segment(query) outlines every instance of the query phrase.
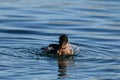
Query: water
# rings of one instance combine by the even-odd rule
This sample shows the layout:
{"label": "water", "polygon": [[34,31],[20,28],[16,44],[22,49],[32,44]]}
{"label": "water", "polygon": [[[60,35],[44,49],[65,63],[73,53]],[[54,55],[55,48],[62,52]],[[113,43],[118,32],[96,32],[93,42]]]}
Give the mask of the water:
{"label": "water", "polygon": [[[120,1],[118,0],[61,0],[0,0],[0,80],[120,80]],[[42,56],[40,48],[47,45],[51,43],[57,43],[59,35],[65,32],[69,37],[70,42],[74,45],[80,48],[80,50],[77,55],[69,58],[61,59],[46,56]]]}

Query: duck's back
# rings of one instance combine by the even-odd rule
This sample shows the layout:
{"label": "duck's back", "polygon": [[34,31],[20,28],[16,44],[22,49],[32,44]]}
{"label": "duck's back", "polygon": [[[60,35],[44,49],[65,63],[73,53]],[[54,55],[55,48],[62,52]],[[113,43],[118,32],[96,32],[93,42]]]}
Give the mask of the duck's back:
{"label": "duck's back", "polygon": [[57,44],[50,44],[49,46],[40,48],[46,53],[55,54],[56,54],[59,47],[59,45]]}

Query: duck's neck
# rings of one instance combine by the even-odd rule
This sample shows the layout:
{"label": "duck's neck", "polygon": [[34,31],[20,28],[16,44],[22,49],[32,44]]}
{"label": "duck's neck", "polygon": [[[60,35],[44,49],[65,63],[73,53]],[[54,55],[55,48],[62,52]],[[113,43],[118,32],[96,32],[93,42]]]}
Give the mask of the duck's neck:
{"label": "duck's neck", "polygon": [[58,48],[62,49],[66,49],[68,45],[68,43],[60,45],[60,47]]}

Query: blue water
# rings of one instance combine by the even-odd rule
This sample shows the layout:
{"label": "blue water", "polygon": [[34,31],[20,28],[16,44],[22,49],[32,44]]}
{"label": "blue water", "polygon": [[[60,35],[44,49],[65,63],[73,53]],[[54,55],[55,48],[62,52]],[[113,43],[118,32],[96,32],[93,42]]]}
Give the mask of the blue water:
{"label": "blue water", "polygon": [[[120,80],[120,0],[0,0],[0,80]],[[69,41],[78,48],[81,50],[77,52],[75,56],[69,58],[65,58],[61,59],[53,57],[41,55],[41,51],[40,48],[47,45],[51,43],[57,43],[59,36],[64,33],[69,36]]]}

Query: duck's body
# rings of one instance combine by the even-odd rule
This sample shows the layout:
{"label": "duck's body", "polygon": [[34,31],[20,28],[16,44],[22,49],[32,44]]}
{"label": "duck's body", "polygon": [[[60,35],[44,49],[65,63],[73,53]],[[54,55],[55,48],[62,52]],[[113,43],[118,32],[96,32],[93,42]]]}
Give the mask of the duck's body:
{"label": "duck's body", "polygon": [[59,40],[59,44],[51,44],[47,47],[46,48],[42,48],[42,49],[47,51],[49,53],[56,54],[60,56],[61,55],[73,55],[73,50],[69,42],[68,43],[68,39],[67,36],[63,34],[63,35],[60,36]]}
{"label": "duck's body", "polygon": [[58,54],[61,55],[73,55],[73,50],[70,43],[68,43],[66,44],[60,48],[58,50]]}

